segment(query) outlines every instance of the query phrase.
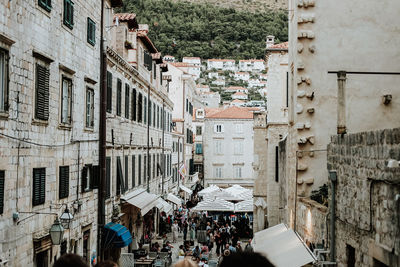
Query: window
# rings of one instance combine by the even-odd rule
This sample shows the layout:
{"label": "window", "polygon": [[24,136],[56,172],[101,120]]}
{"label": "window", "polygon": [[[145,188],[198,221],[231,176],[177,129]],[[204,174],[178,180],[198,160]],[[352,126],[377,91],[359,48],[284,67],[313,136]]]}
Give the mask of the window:
{"label": "window", "polygon": [[44,168],[34,168],[33,171],[33,188],[32,201],[33,206],[39,205],[45,203],[45,197],[46,169]]}
{"label": "window", "polygon": [[116,112],[117,116],[121,116],[122,97],[122,83],[120,79],[117,79],[117,100],[115,101],[117,101],[116,105],[117,103]]}
{"label": "window", "polygon": [[214,154],[222,154],[222,141],[220,140],[214,140]]}
{"label": "window", "polygon": [[237,155],[242,155],[243,153],[243,141],[241,140],[235,140],[234,143],[234,154]]}
{"label": "window", "polygon": [[69,196],[69,166],[60,166],[59,169],[59,199],[65,198]]}
{"label": "window", "polygon": [[153,101],[153,127],[156,127],[156,105]]}
{"label": "window", "polygon": [[152,69],[153,64],[152,59],[151,53],[150,55],[147,51],[144,51],[144,66],[149,70],[147,71],[151,71]]}
{"label": "window", "polygon": [[202,127],[200,126],[196,126],[196,135],[201,136],[202,134]]}
{"label": "window", "polygon": [[144,97],[144,107],[143,109],[144,117],[143,121],[146,126],[147,124],[147,97]]}
{"label": "window", "polygon": [[64,7],[63,20],[64,26],[65,24],[68,28],[73,29],[74,23],[73,17],[74,11],[74,3],[70,0],[64,0]]}
{"label": "window", "polygon": [[215,166],[214,169],[214,176],[217,178],[222,178],[222,167],[220,166]]}
{"label": "window", "polygon": [[6,171],[2,170],[0,172],[0,214],[3,214],[4,208],[4,199],[5,183],[5,172]]}
{"label": "window", "polygon": [[50,74],[49,67],[38,63],[36,63],[36,96],[35,94],[36,99],[35,118],[37,119],[44,120],[48,120],[49,116],[49,82]]}
{"label": "window", "polygon": [[136,163],[135,155],[132,155],[132,187],[130,188],[134,188],[136,183],[135,184],[135,179]]}
{"label": "window", "polygon": [[144,173],[143,180],[144,184],[146,182],[148,169],[147,168],[148,164],[147,157],[145,154],[143,157]]}
{"label": "window", "polygon": [[8,99],[10,98],[8,97],[9,91],[9,55],[7,51],[2,49],[0,49],[0,112],[4,112],[8,111],[8,107],[9,103]]}
{"label": "window", "polygon": [[137,102],[136,97],[137,97],[136,94],[136,89],[133,89],[132,92],[132,97],[131,118],[134,122],[135,121],[137,120],[136,113],[136,100]]}
{"label": "window", "polygon": [[141,185],[141,182],[142,168],[141,155],[138,155],[138,185]]}
{"label": "window", "polygon": [[187,98],[186,100],[186,112],[190,111],[189,110],[189,102]]}
{"label": "window", "polygon": [[68,78],[64,77],[62,79],[62,84],[61,105],[61,123],[64,124],[71,124],[71,119],[72,111],[71,113],[72,107],[72,80]]}
{"label": "window", "polygon": [[142,122],[142,118],[143,118],[142,114],[143,110],[143,97],[141,93],[139,93],[138,103],[138,107],[137,112],[138,112],[137,116],[137,120],[138,122]]}
{"label": "window", "polygon": [[148,102],[149,106],[149,108],[148,112],[149,110],[148,119],[149,124],[151,127],[152,122],[151,124],[152,116],[152,103],[149,98],[149,104]]}
{"label": "window", "polygon": [[240,166],[235,166],[234,169],[234,177],[237,178],[242,178],[242,167]]}
{"label": "window", "polygon": [[106,196],[104,197],[109,198],[110,198],[111,194],[111,163],[111,159],[110,157],[106,157]]}
{"label": "window", "polygon": [[130,88],[128,84],[125,84],[125,118],[129,119],[129,106],[130,100],[129,102],[130,98]]}
{"label": "window", "polygon": [[86,93],[86,124],[85,122],[86,127],[93,128],[94,126],[94,90],[90,88],[87,88]]}
{"label": "window", "polygon": [[160,128],[160,111],[161,109],[158,105],[157,107],[157,128]]}
{"label": "window", "polygon": [[278,182],[279,182],[279,148],[277,145],[275,148],[275,181]]}
{"label": "window", "polygon": [[51,0],[38,0],[38,5],[43,8],[47,11],[50,12],[51,10]]}
{"label": "window", "polygon": [[222,133],[224,132],[224,128],[222,124],[218,124],[214,125],[214,132],[217,133]]}
{"label": "window", "polygon": [[125,156],[124,160],[125,176],[125,189],[126,189],[130,188],[128,187],[128,183],[129,167],[129,157],[127,156]]}
{"label": "window", "polygon": [[243,124],[235,124],[235,129],[236,133],[243,133]]}
{"label": "window", "polygon": [[122,195],[125,191],[124,181],[123,178],[122,167],[121,160],[119,156],[116,157],[117,161],[117,171],[116,178],[117,176],[116,183],[116,194],[119,195],[122,193]]}
{"label": "window", "polygon": [[87,42],[92,45],[94,46],[95,44],[95,39],[96,25],[94,21],[92,19],[88,18],[87,19]]}
{"label": "window", "polygon": [[107,112],[112,112],[112,74],[111,72],[107,72]]}
{"label": "window", "polygon": [[85,165],[82,170],[81,179],[81,189],[82,193],[90,191],[90,182],[92,179],[92,174],[93,176],[92,170],[92,166],[90,165]]}
{"label": "window", "polygon": [[153,162],[152,167],[152,178],[155,178],[156,176],[156,156],[157,155],[153,154],[153,158],[152,162],[153,160],[152,164]]}
{"label": "window", "polygon": [[195,150],[196,154],[202,154],[203,153],[202,150],[202,144],[198,143],[196,145],[196,149]]}

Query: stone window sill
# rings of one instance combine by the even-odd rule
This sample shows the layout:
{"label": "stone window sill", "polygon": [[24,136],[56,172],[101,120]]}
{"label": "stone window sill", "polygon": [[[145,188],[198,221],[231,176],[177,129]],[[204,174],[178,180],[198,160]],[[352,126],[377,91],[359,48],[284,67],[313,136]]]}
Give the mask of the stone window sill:
{"label": "stone window sill", "polygon": [[87,132],[93,133],[94,132],[94,128],[88,127],[86,127],[85,126],[84,131]]}
{"label": "stone window sill", "polygon": [[0,120],[8,120],[9,117],[9,113],[7,112],[0,112]]}
{"label": "stone window sill", "polygon": [[48,121],[37,119],[33,118],[32,120],[32,124],[34,125],[43,126],[48,126],[49,122],[48,124]]}
{"label": "stone window sill", "polygon": [[62,124],[62,123],[58,125],[58,129],[71,131],[72,127],[72,125],[68,124]]}

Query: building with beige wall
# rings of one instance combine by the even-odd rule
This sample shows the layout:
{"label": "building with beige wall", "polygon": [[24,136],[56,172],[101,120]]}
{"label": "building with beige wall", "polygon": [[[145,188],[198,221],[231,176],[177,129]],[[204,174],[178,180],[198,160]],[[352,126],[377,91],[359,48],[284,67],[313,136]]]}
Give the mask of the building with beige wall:
{"label": "building with beige wall", "polygon": [[[285,158],[282,167],[286,180],[286,184],[281,184],[281,194],[287,196],[285,211],[281,219],[286,220],[310,244],[326,244],[328,233],[326,226],[326,212],[316,208],[319,204],[309,200],[313,190],[317,190],[325,184],[329,184],[327,167],[327,146],[332,135],[338,134],[343,135],[366,131],[398,127],[399,100],[400,92],[396,87],[400,77],[388,72],[398,72],[399,52],[397,45],[399,38],[396,25],[400,22],[396,12],[400,7],[400,3],[387,1],[368,3],[356,1],[338,3],[318,1],[298,1],[290,0],[289,6],[289,134],[284,141]],[[367,245],[359,243],[355,237],[356,254],[359,258],[358,248]],[[370,242],[376,246],[383,244],[379,237]],[[349,230],[349,237],[339,240],[343,247],[352,234]],[[347,258],[337,258],[339,264],[345,265]],[[346,227],[358,229],[357,225],[348,222]],[[347,203],[340,203],[348,209],[354,209]],[[368,259],[359,264],[368,267]],[[370,258],[372,254],[364,254],[363,257]],[[343,227],[337,220],[337,227]]]}

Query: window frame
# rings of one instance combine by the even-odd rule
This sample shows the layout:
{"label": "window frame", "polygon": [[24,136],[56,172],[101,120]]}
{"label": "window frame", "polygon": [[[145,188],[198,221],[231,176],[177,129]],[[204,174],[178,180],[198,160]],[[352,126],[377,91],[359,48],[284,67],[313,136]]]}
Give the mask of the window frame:
{"label": "window frame", "polygon": [[107,91],[107,104],[106,111],[109,113],[113,112],[112,111],[112,86],[113,76],[111,72],[109,71],[107,71]]}
{"label": "window frame", "polygon": [[[41,205],[45,203],[46,195],[46,168],[33,168],[33,172],[32,197],[32,206],[36,206]],[[37,175],[41,175],[40,176],[39,179],[40,179],[39,183],[38,181],[37,183],[35,179],[38,178]],[[39,199],[35,200],[36,194],[39,194]],[[41,192],[35,193],[38,189]],[[37,188],[37,184],[39,184],[39,188]],[[37,172],[39,173],[36,175],[36,171]]]}
{"label": "window frame", "polygon": [[[92,88],[88,87],[86,89],[85,113],[85,124],[86,128],[94,128],[94,91]],[[90,103],[89,104],[88,99],[90,99]]]}
{"label": "window frame", "polygon": [[116,114],[117,116],[121,116],[122,112],[122,83],[121,79],[117,78],[117,90],[116,107]]}
{"label": "window frame", "polygon": [[38,5],[42,8],[46,10],[48,12],[50,12],[52,8],[51,1],[52,0],[38,0]]}
{"label": "window frame", "polygon": [[[69,198],[69,189],[70,169],[68,165],[64,166],[59,166],[59,199]],[[65,171],[66,173],[63,172]]]}
{"label": "window frame", "polygon": [[96,24],[92,19],[88,17],[87,20],[87,41],[90,45],[95,46],[96,42]]}
{"label": "window frame", "polygon": [[124,107],[125,109],[124,114],[125,112],[125,118],[128,119],[129,119],[130,115],[130,87],[128,83],[125,83],[125,103]]}
{"label": "window frame", "polygon": [[[0,47],[0,54],[4,54],[3,55],[4,60],[5,61],[0,62],[0,67],[2,63],[3,62],[3,72],[2,74],[0,73],[2,76],[0,82],[0,94],[3,93],[3,99],[1,100],[0,107],[0,113],[7,113],[9,109],[9,80],[10,82],[9,73],[9,59],[10,59],[9,55],[9,51]],[[2,106],[4,107],[2,109],[1,105]]]}
{"label": "window frame", "polygon": [[74,26],[74,2],[73,4],[72,0],[64,0],[63,19],[63,24],[72,30]]}
{"label": "window frame", "polygon": [[[49,120],[49,105],[50,83],[50,65],[40,61],[37,61],[35,67],[35,107],[34,118],[38,120],[47,121]],[[38,108],[39,102],[43,102],[43,107]],[[45,79],[40,81],[39,82],[39,78]],[[43,77],[39,77],[39,75],[44,75]],[[41,87],[44,86],[44,88]]]}
{"label": "window frame", "polygon": [[[61,82],[61,89],[60,110],[60,123],[64,125],[71,125],[72,123],[72,106],[73,98],[72,100],[73,92],[73,85],[72,78],[68,77],[69,76],[62,75]],[[67,82],[67,87],[68,85],[67,91],[68,95],[67,96],[67,108],[68,108],[66,116],[66,121],[64,121],[64,115],[65,117],[64,110],[64,94],[65,90],[64,86],[64,82]]]}

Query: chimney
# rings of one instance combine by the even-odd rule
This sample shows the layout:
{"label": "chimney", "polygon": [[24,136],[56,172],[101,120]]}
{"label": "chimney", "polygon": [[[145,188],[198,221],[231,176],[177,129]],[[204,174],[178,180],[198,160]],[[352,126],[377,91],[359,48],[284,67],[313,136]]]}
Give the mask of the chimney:
{"label": "chimney", "polygon": [[142,31],[142,30],[148,32],[149,31],[149,27],[148,24],[139,24],[138,27],[139,25],[139,30]]}
{"label": "chimney", "polygon": [[268,35],[266,38],[266,47],[267,49],[274,45],[274,40],[275,36],[271,35]]}

